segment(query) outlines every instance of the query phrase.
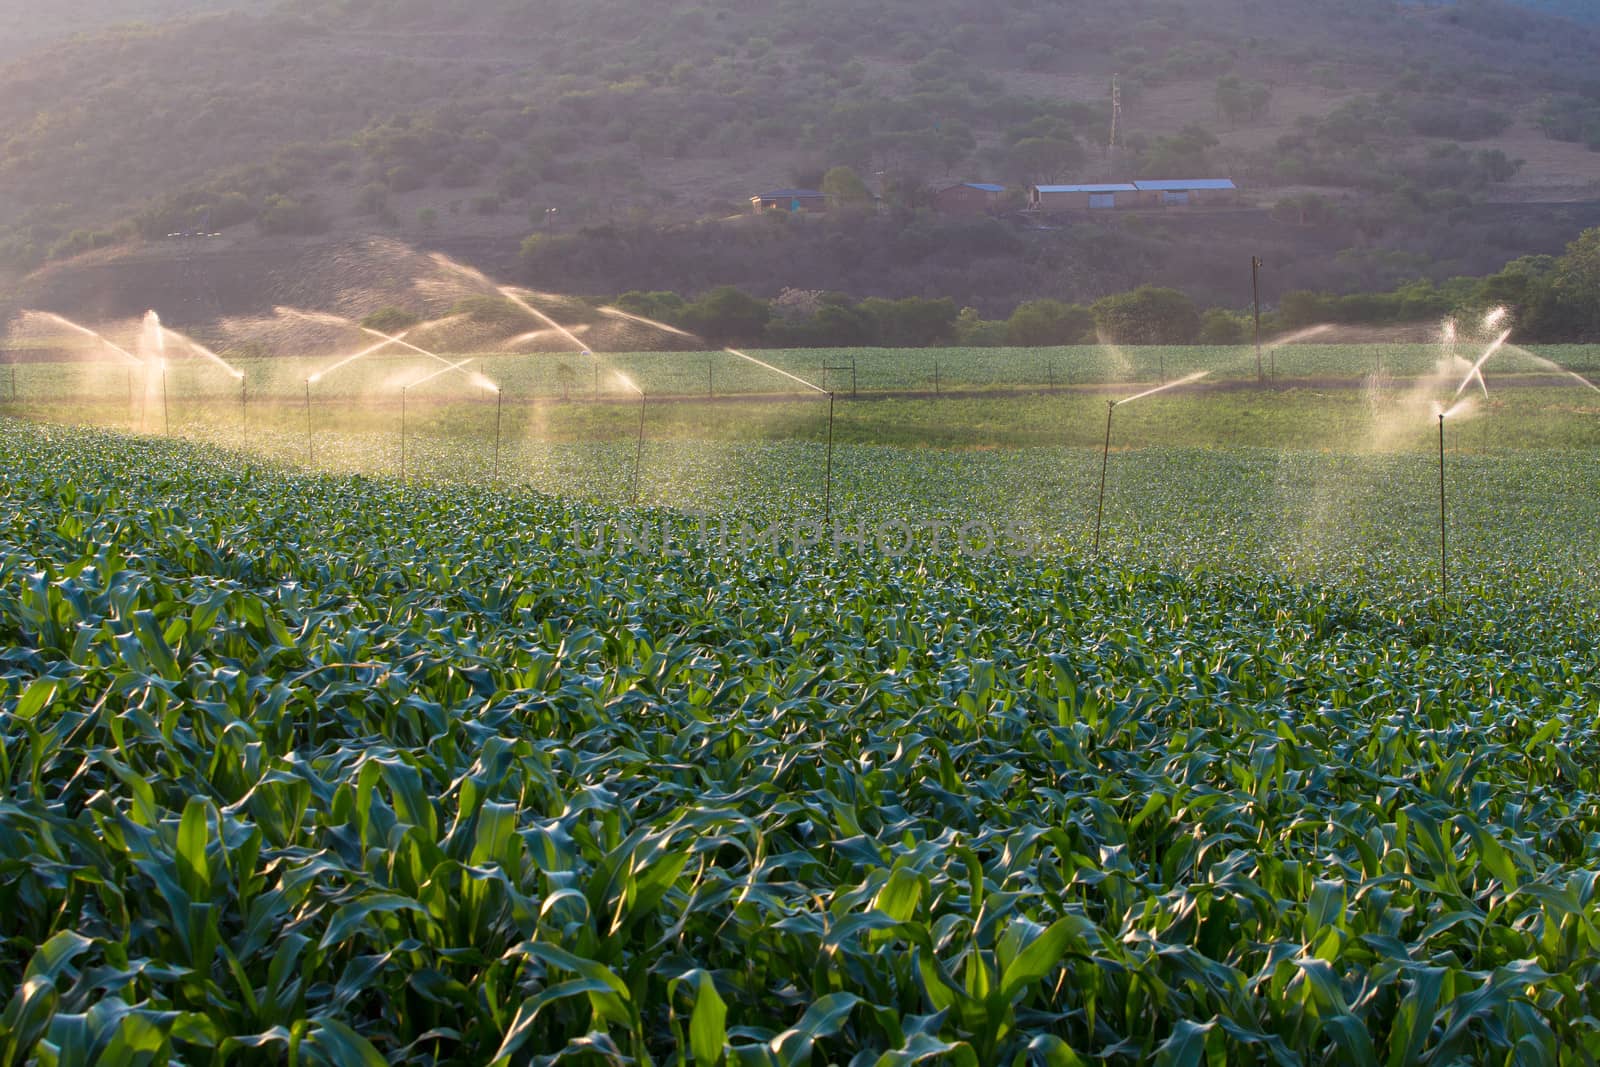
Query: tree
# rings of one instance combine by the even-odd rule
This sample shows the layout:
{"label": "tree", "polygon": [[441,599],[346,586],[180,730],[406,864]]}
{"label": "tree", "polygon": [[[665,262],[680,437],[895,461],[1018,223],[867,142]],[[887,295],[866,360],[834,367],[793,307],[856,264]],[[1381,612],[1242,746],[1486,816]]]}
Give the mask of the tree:
{"label": "tree", "polygon": [[950,298],[930,299],[912,297],[900,300],[870,298],[859,304],[859,310],[872,318],[876,344],[892,347],[922,347],[948,341],[953,335],[958,309]]}
{"label": "tree", "polygon": [[1211,169],[1209,150],[1219,144],[1217,138],[1202,127],[1191,123],[1174,135],[1156,137],[1141,157],[1139,165],[1140,174],[1146,177],[1203,175]]}
{"label": "tree", "polygon": [[686,328],[710,341],[720,344],[742,344],[760,341],[772,315],[768,304],[731,286],[724,286],[712,290],[685,308],[681,317]]}
{"label": "tree", "polygon": [[267,197],[257,217],[257,224],[263,234],[294,234],[304,235],[324,233],[330,225],[320,205],[311,193],[299,198],[277,195]]}
{"label": "tree", "polygon": [[1077,140],[1068,136],[1027,137],[1015,143],[1007,152],[1006,165],[1009,173],[1018,181],[1029,184],[1062,180],[1069,177],[1083,165],[1085,154]]}
{"label": "tree", "polygon": [[1530,332],[1547,341],[1600,342],[1600,227],[1585,231],[1573,242],[1547,275],[1529,283],[1530,305],[1525,313],[1525,321]]}
{"label": "tree", "polygon": [[1179,291],[1146,285],[1131,292],[1106,297],[1096,302],[1091,308],[1096,326],[1111,342],[1126,344],[1185,344],[1195,342],[1200,330],[1200,317],[1192,300]]}
{"label": "tree", "polygon": [[1020,304],[1006,323],[1006,337],[1008,344],[1035,347],[1078,344],[1095,329],[1095,318],[1088,309],[1051,299],[1040,299]]}
{"label": "tree", "polygon": [[1198,342],[1204,345],[1237,345],[1244,342],[1246,335],[1246,324],[1243,316],[1221,308],[1213,308],[1206,311],[1202,317]]}
{"label": "tree", "polygon": [[854,170],[846,166],[836,166],[825,174],[822,181],[820,191],[829,197],[833,206],[844,208],[865,206],[871,202],[871,194],[864,182]]}
{"label": "tree", "polygon": [[364,318],[360,323],[363,327],[391,335],[395,335],[416,325],[422,321],[419,315],[405,309],[389,306]]}
{"label": "tree", "polygon": [[622,311],[672,325],[681,325],[688,303],[678,293],[670,291],[656,291],[644,292],[636,290],[624,293],[615,300],[615,306]]}
{"label": "tree", "polygon": [[1008,343],[1008,323],[1004,321],[985,320],[977,309],[972,307],[964,307],[958,315],[954,328],[954,339],[957,344],[968,347],[997,347]]}
{"label": "tree", "polygon": [[1244,81],[1231,74],[1218,79],[1215,96],[1219,114],[1232,125],[1247,120],[1258,120],[1265,117],[1270,105],[1271,93],[1269,88],[1263,84]]}

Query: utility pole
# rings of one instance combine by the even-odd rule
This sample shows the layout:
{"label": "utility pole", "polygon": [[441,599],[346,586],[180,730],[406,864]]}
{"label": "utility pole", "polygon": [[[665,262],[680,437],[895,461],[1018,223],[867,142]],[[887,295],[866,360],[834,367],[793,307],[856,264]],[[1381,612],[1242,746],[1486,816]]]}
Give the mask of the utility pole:
{"label": "utility pole", "polygon": [[1264,380],[1260,334],[1261,311],[1260,306],[1259,273],[1263,264],[1259,256],[1252,256],[1252,282],[1254,313],[1254,341],[1258,379],[1258,383]]}
{"label": "utility pole", "polygon": [[1118,147],[1122,122],[1122,99],[1120,87],[1120,75],[1114,73],[1111,84],[1111,111],[1110,132],[1107,151],[1108,157],[1113,155]]}

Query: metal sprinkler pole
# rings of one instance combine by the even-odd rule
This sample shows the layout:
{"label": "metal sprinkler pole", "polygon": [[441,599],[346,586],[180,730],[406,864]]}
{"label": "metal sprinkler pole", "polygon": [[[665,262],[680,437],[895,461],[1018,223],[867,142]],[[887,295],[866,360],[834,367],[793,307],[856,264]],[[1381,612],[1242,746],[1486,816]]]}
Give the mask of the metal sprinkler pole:
{"label": "metal sprinkler pole", "polygon": [[647,396],[641,389],[640,396],[639,423],[636,444],[636,455],[633,482],[633,503],[635,507],[639,504],[640,481],[640,474],[642,463],[642,453],[645,431],[645,422],[647,403]]}
{"label": "metal sprinkler pole", "polygon": [[825,474],[825,508],[824,527],[831,527],[831,477],[833,452],[834,407],[835,394],[829,391],[828,396],[829,405],[827,433],[827,444]]}
{"label": "metal sprinkler pole", "polygon": [[1258,382],[1263,381],[1263,374],[1262,355],[1260,337],[1260,307],[1259,274],[1262,262],[1258,256],[1252,256],[1252,281],[1254,312],[1254,340],[1258,378]]}
{"label": "metal sprinkler pole", "polygon": [[707,367],[707,399],[714,398],[713,369],[713,364],[708,360]]}
{"label": "metal sprinkler pole", "polygon": [[503,405],[503,390],[496,389],[496,422],[493,469],[492,481],[498,482],[498,476],[500,461],[502,415]]}
{"label": "metal sprinkler pole", "polygon": [[1102,469],[1098,498],[1097,513],[1095,529],[1093,555],[1098,558],[1100,544],[1103,509],[1107,476],[1113,413],[1116,406],[1116,401],[1108,401],[1108,407]]}
{"label": "metal sprinkler pole", "polygon": [[163,425],[163,436],[170,436],[170,424],[168,412],[167,381],[167,376],[165,367],[163,365],[161,379],[162,403]]}
{"label": "metal sprinkler pole", "polygon": [[407,414],[406,409],[407,387],[402,387],[401,394],[402,406],[401,404],[400,451],[400,468],[402,487],[407,484],[407,437],[406,420]]}
{"label": "metal sprinkler pole", "polygon": [[248,426],[248,407],[247,380],[242,374],[240,380],[241,391],[240,396],[240,421],[241,437],[245,436]]}
{"label": "metal sprinkler pole", "polygon": [[147,416],[149,393],[149,382],[150,372],[147,364],[143,369],[143,378],[140,398],[139,421],[139,430],[140,434],[147,432]]}
{"label": "metal sprinkler pole", "polygon": [[311,401],[311,387],[310,378],[305,381],[305,404],[306,438],[307,466],[311,467],[313,463],[313,447]]}
{"label": "metal sprinkler pole", "polygon": [[1439,495],[1440,499],[1441,599],[1448,597],[1448,582],[1446,528],[1445,438],[1445,414],[1441,413],[1438,418],[1439,428]]}

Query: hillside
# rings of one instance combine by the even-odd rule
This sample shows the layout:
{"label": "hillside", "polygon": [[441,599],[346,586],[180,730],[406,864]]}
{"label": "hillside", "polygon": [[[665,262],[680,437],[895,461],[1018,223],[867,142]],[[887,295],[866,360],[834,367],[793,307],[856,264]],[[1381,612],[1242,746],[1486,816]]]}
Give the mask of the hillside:
{"label": "hillside", "polygon": [[[970,177],[1010,182],[1212,174],[1235,176],[1258,211],[1340,230],[1363,257],[1387,247],[1428,262],[1439,251],[1410,236],[1420,220],[1470,230],[1476,204],[1595,200],[1600,161],[1582,142],[1600,139],[1600,88],[1584,81],[1600,32],[1502,4],[1416,9],[1370,0],[1328,5],[1307,0],[1136,0],[1113,9],[1087,4],[794,0],[644,6],[636,0],[515,0],[450,10],[412,0],[294,0],[105,30],[36,46],[0,67],[0,259],[19,271],[109,245],[198,229],[222,231],[233,244],[384,233],[416,241],[517,240],[535,230],[693,223],[738,213],[754,190],[820,181],[825,169],[845,164],[913,213],[926,187]],[[1111,76],[1124,88],[1123,149],[1106,156]],[[128,0],[110,9],[152,19],[193,9],[179,0]],[[1534,245],[1571,239],[1575,228],[1541,235]],[[1507,234],[1494,252],[1524,250]]]}
{"label": "hillside", "polygon": [[0,24],[6,27],[4,34],[0,34],[0,58],[17,56],[48,42],[101,31],[109,27],[128,24],[162,22],[185,16],[233,8],[268,9],[275,0],[96,0],[91,4],[64,5],[56,0],[0,0]]}

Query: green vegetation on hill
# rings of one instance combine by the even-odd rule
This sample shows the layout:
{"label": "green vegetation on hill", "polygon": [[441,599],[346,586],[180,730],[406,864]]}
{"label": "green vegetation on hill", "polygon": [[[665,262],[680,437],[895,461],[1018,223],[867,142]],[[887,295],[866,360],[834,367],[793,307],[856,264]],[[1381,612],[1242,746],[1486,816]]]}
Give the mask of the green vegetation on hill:
{"label": "green vegetation on hill", "polygon": [[[1452,14],[1397,9],[1386,3],[1138,2],[1047,11],[1023,0],[975,8],[971,0],[867,5],[839,0],[762,0],[756,4],[640,5],[634,0],[558,0],[450,8],[404,2],[298,3],[105,33],[33,53],[0,70],[0,256],[23,267],[125,238],[254,223],[265,234],[313,234],[337,225],[391,227],[412,222],[447,233],[457,218],[503,217],[510,229],[528,229],[558,202],[564,227],[616,218],[653,225],[737,211],[753,186],[817,182],[834,165],[877,176],[914,212],[933,183],[978,175],[1017,183],[1091,175],[1103,168],[1109,76],[1122,73],[1130,157],[1115,169],[1144,175],[1230,170],[1249,186],[1315,182],[1351,189],[1354,199],[1290,205],[1290,215],[1356,230],[1375,245],[1410,243],[1413,224],[1460,211],[1517,168],[1502,152],[1456,146],[1493,133],[1546,92],[1594,102],[1577,77],[1600,38],[1524,11],[1508,39],[1491,4]],[[1272,146],[1221,150],[1213,131],[1186,121],[1154,126],[1140,111],[1141,94],[1195,80],[1217,99],[1214,127],[1248,125],[1271,113],[1272,86],[1305,86],[1308,78],[1362,92]]]}

